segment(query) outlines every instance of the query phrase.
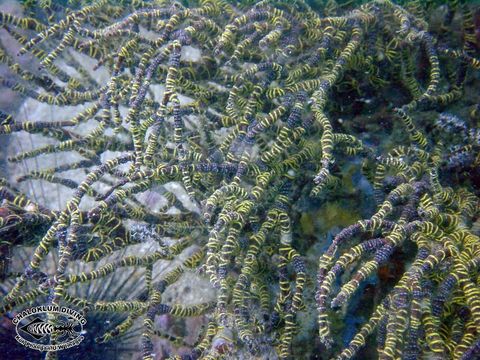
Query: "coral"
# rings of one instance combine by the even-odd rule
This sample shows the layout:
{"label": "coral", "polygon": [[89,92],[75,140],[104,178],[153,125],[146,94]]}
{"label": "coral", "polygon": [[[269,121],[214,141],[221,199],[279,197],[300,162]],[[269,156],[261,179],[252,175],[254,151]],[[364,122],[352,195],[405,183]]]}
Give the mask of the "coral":
{"label": "coral", "polygon": [[[263,357],[268,358],[353,358],[373,341],[379,359],[472,358],[479,352],[480,322],[480,240],[473,227],[480,213],[478,184],[468,176],[480,164],[475,102],[466,104],[466,89],[474,89],[480,65],[472,8],[463,2],[450,1],[438,20],[437,2],[410,1],[398,5],[388,0],[340,4],[333,1],[311,5],[303,1],[268,0],[238,3],[222,0],[176,1],[71,1],[24,1],[24,16],[0,12],[0,22],[7,34],[21,45],[18,56],[32,55],[34,67],[21,66],[7,50],[0,49],[0,60],[10,72],[0,83],[30,100],[34,107],[54,109],[51,120],[35,119],[17,120],[18,114],[0,112],[0,137],[13,141],[28,133],[34,148],[20,151],[7,159],[12,165],[36,161],[39,167],[0,182],[1,279],[5,293],[0,302],[1,314],[9,314],[35,304],[65,305],[94,315],[97,347],[134,336],[142,358],[202,359]],[[38,183],[70,191],[69,197],[57,207],[32,197],[27,185]],[[383,291],[371,298],[362,320],[354,315],[369,286],[378,286]],[[206,324],[194,342],[180,319],[198,318]],[[171,295],[189,275],[193,302]],[[100,281],[111,281],[102,298],[83,290]],[[127,295],[111,278],[136,280]],[[205,284],[208,278],[209,295],[195,296]],[[54,112],[60,108],[75,112],[66,118]],[[32,247],[27,261],[15,254]],[[167,343],[168,354],[159,351],[160,338]],[[470,120],[457,109],[470,106]],[[318,215],[322,234],[316,234]],[[320,239],[331,228],[326,243]],[[50,351],[46,358],[62,356]]]}

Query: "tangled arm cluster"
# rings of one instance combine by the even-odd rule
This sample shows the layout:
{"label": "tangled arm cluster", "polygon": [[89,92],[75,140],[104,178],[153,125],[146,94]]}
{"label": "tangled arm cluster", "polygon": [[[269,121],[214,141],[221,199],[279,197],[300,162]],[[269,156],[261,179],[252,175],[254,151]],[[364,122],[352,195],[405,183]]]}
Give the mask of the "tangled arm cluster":
{"label": "tangled arm cluster", "polygon": [[[443,110],[463,100],[468,79],[476,76],[480,66],[471,9],[459,1],[451,1],[443,27],[460,20],[464,41],[453,46],[452,33],[429,32],[429,15],[436,2],[411,1],[401,6],[388,1],[372,1],[355,8],[341,8],[332,1],[318,11],[302,1],[264,0],[252,6],[221,0],[188,1],[188,5],[167,1],[67,1],[65,6],[48,1],[25,2],[25,18],[0,12],[0,24],[22,47],[19,54],[32,54],[39,69],[24,68],[3,48],[0,58],[12,75],[1,79],[2,85],[38,102],[59,108],[85,105],[69,120],[17,121],[13,115],[1,112],[0,131],[4,139],[25,132],[51,141],[7,159],[14,163],[33,158],[41,160],[48,154],[77,154],[65,163],[29,171],[12,181],[2,180],[0,194],[1,277],[5,293],[0,303],[2,315],[35,303],[71,306],[84,312],[122,314],[119,324],[103,327],[95,340],[101,344],[121,339],[136,322],[142,325],[137,340],[143,359],[155,358],[154,344],[160,336],[177,345],[182,335],[160,332],[155,317],[168,314],[174,317],[204,316],[209,322],[196,341],[169,355],[176,359],[209,359],[270,354],[285,359],[300,353],[295,347],[302,311],[316,311],[317,327],[308,334],[320,358],[350,359],[374,336],[380,359],[473,358],[480,350],[480,240],[473,226],[480,214],[478,187],[465,175],[479,166],[478,106],[474,105],[469,122]],[[347,185],[342,169],[349,163],[363,164],[364,177],[373,185],[376,211],[340,231],[317,258],[314,271],[305,259],[306,244],[298,225],[305,201],[329,201]],[[331,324],[345,316],[345,308],[365,281],[376,276],[379,268],[401,249],[412,254],[405,271],[384,295],[355,335],[343,345]],[[390,140],[381,144],[349,124],[359,113],[345,99],[359,98],[364,93],[383,99],[388,92],[396,95],[382,105],[383,119],[402,130],[402,134],[375,128]],[[132,267],[139,272],[133,299],[121,296],[100,300],[79,295],[78,286],[105,279]],[[206,277],[215,290],[214,300],[190,304],[165,302],[164,293],[189,270]],[[33,200],[16,185],[37,180],[72,189],[72,195],[60,210]],[[94,60],[97,68],[108,72],[108,81],[101,85],[79,64],[79,53]],[[11,271],[15,248],[34,246],[22,272]],[[151,208],[138,194],[161,189],[164,205]],[[156,243],[156,250],[143,255],[127,250],[146,240]],[[167,185],[174,182],[184,190],[191,206],[186,206]],[[169,270],[158,275],[159,265],[173,263]],[[71,170],[81,170],[82,178],[67,176]],[[64,63],[74,65],[76,73],[67,72]],[[186,50],[194,51],[198,56],[186,56]],[[162,84],[160,96],[152,90]],[[360,185],[356,196],[364,196]]]}

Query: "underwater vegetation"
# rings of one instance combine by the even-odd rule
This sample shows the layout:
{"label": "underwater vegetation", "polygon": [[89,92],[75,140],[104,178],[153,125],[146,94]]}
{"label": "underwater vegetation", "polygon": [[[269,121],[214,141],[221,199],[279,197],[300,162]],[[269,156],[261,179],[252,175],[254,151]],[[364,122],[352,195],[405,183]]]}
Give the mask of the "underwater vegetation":
{"label": "underwater vegetation", "polygon": [[[0,11],[1,38],[17,42],[20,49],[16,55],[1,45],[0,60],[6,70],[0,84],[40,109],[50,109],[50,118],[20,119],[20,112],[0,110],[0,142],[5,145],[31,138],[35,147],[11,152],[3,168],[34,161],[38,167],[9,167],[0,181],[0,300],[2,352],[23,356],[7,324],[16,313],[35,305],[59,305],[78,310],[88,318],[85,343],[69,350],[43,353],[44,358],[121,358],[122,350],[143,359],[370,359],[474,359],[480,357],[480,98],[480,12],[466,1],[378,1],[359,2],[263,0],[257,1],[200,0],[196,1],[26,0],[22,2],[22,16]],[[36,184],[46,187],[48,199],[37,199],[30,190]],[[189,295],[178,290],[186,280]],[[24,358],[39,355],[25,348]]]}

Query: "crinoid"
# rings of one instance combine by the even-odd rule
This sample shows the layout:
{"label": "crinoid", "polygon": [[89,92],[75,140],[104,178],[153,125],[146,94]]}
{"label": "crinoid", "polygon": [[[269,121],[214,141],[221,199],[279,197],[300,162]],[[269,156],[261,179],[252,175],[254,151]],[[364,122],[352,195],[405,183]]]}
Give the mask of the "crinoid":
{"label": "crinoid", "polygon": [[[23,16],[0,12],[4,36],[19,43],[18,58],[5,50],[0,55],[8,75],[0,79],[0,84],[26,98],[21,112],[0,112],[0,136],[9,141],[5,179],[0,182],[0,237],[2,295],[0,313],[9,314],[35,304],[63,305],[82,311],[88,318],[85,343],[61,353],[48,352],[46,357],[124,357],[135,346],[142,359],[297,358],[474,358],[480,335],[480,241],[478,236],[479,190],[473,176],[479,164],[477,124],[479,52],[472,6],[455,0],[442,7],[435,1],[323,2],[312,7],[305,1],[272,0],[237,2],[223,0],[175,1],[25,1]],[[29,54],[35,67],[21,66],[18,59]]]}

